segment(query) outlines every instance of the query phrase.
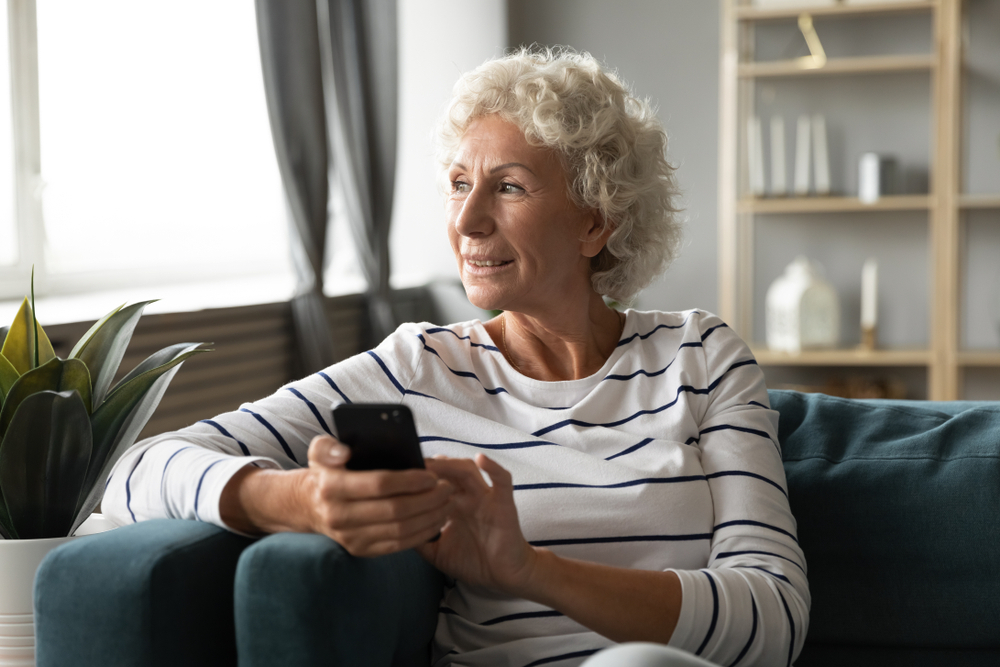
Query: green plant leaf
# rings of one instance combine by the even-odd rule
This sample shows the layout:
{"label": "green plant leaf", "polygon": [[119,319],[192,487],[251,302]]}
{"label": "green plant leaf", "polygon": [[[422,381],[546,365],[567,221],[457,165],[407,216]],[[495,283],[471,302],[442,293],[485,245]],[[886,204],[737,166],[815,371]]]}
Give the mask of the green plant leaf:
{"label": "green plant leaf", "polygon": [[173,357],[163,363],[144,371],[117,385],[104,402],[94,412],[91,418],[93,431],[93,451],[85,483],[86,495],[78,511],[77,522],[81,522],[99,501],[103,491],[102,482],[124,450],[132,444],[155,409],[179,365],[189,357],[209,350],[197,349],[202,343],[190,343],[171,346],[153,355],[137,367],[141,367],[155,357],[173,349]]}
{"label": "green plant leaf", "polygon": [[47,363],[20,376],[11,388],[0,412],[0,438],[5,434],[20,404],[33,394],[43,391],[57,392],[75,390],[79,395],[88,414],[91,410],[91,380],[88,369],[82,361],[73,359],[65,360],[54,358]]}
{"label": "green plant leaf", "polygon": [[0,536],[4,539],[17,539],[17,534],[13,527],[6,504],[3,498],[2,488],[2,484],[0,484]]}
{"label": "green plant leaf", "polygon": [[[35,362],[36,355],[35,343],[37,335],[38,355],[38,365],[43,365],[56,356],[49,340],[42,327],[35,322],[33,312],[27,298],[25,297],[10,327],[0,352],[21,375],[36,367]],[[33,321],[35,325],[35,333],[31,332]]]}
{"label": "green plant leaf", "polygon": [[94,326],[73,349],[70,354],[70,359],[79,359],[85,363],[90,371],[93,384],[93,407],[95,411],[103,403],[144,307],[154,301],[145,301],[113,311]]}
{"label": "green plant leaf", "polygon": [[92,438],[89,418],[82,399],[75,391],[54,392],[44,391],[30,396],[21,403],[0,446],[0,481],[12,526],[20,539],[63,537],[69,535],[84,486],[88,465],[92,452]]}
{"label": "green plant leaf", "polygon": [[20,375],[16,369],[4,356],[0,355],[0,406],[2,406],[7,394]]}

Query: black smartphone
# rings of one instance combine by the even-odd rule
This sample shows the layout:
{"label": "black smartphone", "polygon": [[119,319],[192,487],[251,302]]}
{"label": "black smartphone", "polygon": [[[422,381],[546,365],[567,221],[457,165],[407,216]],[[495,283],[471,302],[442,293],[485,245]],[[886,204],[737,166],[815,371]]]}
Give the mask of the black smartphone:
{"label": "black smartphone", "polygon": [[351,448],[351,456],[345,467],[351,470],[401,470],[425,467],[423,455],[411,411],[405,405],[395,404],[354,403],[337,405],[333,411],[333,419],[339,440]]}

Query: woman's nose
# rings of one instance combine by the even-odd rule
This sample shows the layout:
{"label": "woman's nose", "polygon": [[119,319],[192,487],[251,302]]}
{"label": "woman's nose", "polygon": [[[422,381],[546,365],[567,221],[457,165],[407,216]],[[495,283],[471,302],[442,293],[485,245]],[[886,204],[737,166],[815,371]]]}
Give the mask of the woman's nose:
{"label": "woman's nose", "polygon": [[462,236],[469,237],[488,235],[493,231],[494,223],[490,199],[485,189],[481,186],[473,186],[471,190],[460,204],[454,222],[455,230]]}

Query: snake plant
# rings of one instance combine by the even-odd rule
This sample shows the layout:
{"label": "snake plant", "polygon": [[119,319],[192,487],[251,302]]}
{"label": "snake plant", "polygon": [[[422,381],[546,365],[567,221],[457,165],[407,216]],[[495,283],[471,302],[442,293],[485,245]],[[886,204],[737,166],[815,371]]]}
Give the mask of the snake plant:
{"label": "snake plant", "polygon": [[105,479],[122,452],[132,444],[153,413],[174,374],[184,360],[204,350],[201,343],[178,343],[152,354],[112,387],[114,378],[142,311],[151,301],[116,308],[95,324],[74,347],[66,360],[57,357],[41,325],[35,320],[33,289],[31,303],[26,296],[0,348],[0,537],[11,540],[70,536],[93,511],[103,495]]}

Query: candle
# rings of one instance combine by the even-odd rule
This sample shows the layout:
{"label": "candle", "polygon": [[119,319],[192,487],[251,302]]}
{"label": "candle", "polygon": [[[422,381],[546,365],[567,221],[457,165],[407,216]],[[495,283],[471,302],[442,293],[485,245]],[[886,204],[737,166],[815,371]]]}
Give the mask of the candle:
{"label": "candle", "polygon": [[874,329],[877,322],[877,280],[878,266],[876,258],[870,258],[865,261],[862,272],[861,317],[861,325],[862,329]]}

